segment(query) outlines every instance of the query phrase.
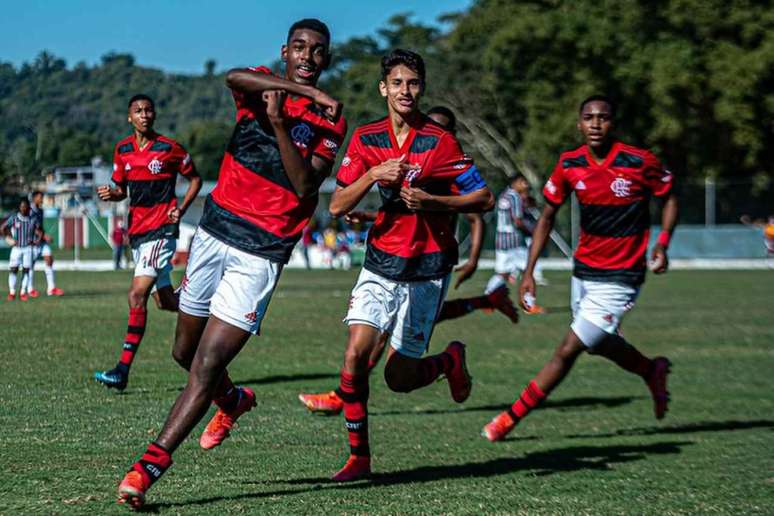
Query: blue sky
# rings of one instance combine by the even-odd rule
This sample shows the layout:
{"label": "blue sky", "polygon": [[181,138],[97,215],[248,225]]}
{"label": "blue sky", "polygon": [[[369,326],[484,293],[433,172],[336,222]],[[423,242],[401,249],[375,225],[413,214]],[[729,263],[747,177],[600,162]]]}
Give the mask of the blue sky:
{"label": "blue sky", "polygon": [[373,34],[391,15],[413,11],[415,20],[433,25],[439,14],[463,10],[472,4],[472,0],[443,0],[439,1],[331,0],[313,2],[308,0],[250,1],[161,0],[157,1],[93,0],[1,0],[3,15],[0,19],[0,61],[10,62],[17,66],[26,61],[32,61],[41,50],[45,49],[66,60],[69,67],[82,60],[89,64],[97,63],[102,55],[110,51],[134,54],[137,64],[159,68],[172,72],[200,73],[207,58],[216,59],[218,71],[237,66],[269,63],[278,57],[279,49],[285,38],[287,29],[292,22],[305,17],[318,17],[329,25],[334,43],[355,36]]}

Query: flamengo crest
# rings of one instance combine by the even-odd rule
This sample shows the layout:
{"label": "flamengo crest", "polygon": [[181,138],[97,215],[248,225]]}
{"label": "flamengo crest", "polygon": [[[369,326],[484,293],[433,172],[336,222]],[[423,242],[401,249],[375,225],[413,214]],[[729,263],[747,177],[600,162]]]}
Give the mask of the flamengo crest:
{"label": "flamengo crest", "polygon": [[312,139],[313,133],[309,125],[305,123],[301,122],[295,126],[291,130],[290,135],[293,141],[297,144],[303,147],[306,147]]}
{"label": "flamengo crest", "polygon": [[148,168],[153,175],[161,173],[163,167],[163,163],[159,160],[155,158],[148,164]]}
{"label": "flamengo crest", "polygon": [[631,187],[632,181],[619,177],[612,182],[610,187],[616,197],[628,197],[631,193]]}

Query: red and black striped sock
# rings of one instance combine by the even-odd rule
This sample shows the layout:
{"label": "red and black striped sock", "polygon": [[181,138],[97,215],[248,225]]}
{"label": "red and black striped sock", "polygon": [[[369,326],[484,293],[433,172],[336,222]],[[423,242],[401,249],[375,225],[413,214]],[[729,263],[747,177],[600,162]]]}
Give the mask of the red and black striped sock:
{"label": "red and black striped sock", "polygon": [[167,450],[155,443],[151,443],[148,447],[146,451],[142,456],[131,468],[139,473],[143,476],[145,487],[149,487],[159,479],[163,474],[172,464],[171,454]]}
{"label": "red and black striped sock", "polygon": [[224,372],[223,377],[217,388],[213,399],[213,403],[226,413],[234,409],[238,403],[240,398],[240,393],[239,388],[234,385],[230,379],[227,372]]}
{"label": "red and black striped sock", "polygon": [[533,379],[526,388],[522,392],[518,400],[517,399],[507,411],[515,423],[526,416],[529,412],[540,404],[544,400],[546,396]]}
{"label": "red and black striped sock", "polygon": [[424,358],[420,360],[417,369],[417,383],[414,390],[428,385],[434,381],[442,374],[446,374],[452,369],[454,362],[452,355],[446,351],[442,353]]}
{"label": "red and black striped sock", "polygon": [[350,450],[352,455],[370,457],[370,450],[368,436],[368,418],[367,407],[369,391],[368,375],[354,375],[342,370],[340,376],[340,385],[336,392],[343,402],[343,408],[345,419],[345,426],[349,435]]}
{"label": "red and black striped sock", "polygon": [[129,313],[128,326],[122,353],[119,360],[119,366],[128,371],[131,366],[144,334],[146,323],[146,318],[147,312],[145,308],[130,308]]}

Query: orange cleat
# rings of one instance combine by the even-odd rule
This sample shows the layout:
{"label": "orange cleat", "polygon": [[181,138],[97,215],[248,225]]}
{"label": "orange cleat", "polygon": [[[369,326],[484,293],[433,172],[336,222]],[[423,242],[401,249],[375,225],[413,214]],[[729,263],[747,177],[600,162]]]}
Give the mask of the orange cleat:
{"label": "orange cleat", "polygon": [[336,482],[349,482],[367,478],[371,475],[370,461],[370,457],[366,456],[362,456],[350,455],[350,456],[345,464],[337,473],[332,476],[332,480]]}
{"label": "orange cleat", "polygon": [[239,387],[241,392],[239,401],[235,409],[229,412],[218,409],[216,413],[210,421],[202,434],[200,438],[200,446],[204,449],[211,449],[221,444],[230,435],[230,431],[239,417],[256,406],[256,397],[253,391],[246,387]]}
{"label": "orange cleat", "polygon": [[298,398],[306,407],[312,413],[324,415],[337,415],[343,410],[343,400],[337,395],[335,391],[329,391],[331,392],[316,394],[299,394]]}
{"label": "orange cleat", "polygon": [[518,323],[519,315],[517,310],[509,296],[509,292],[506,285],[502,285],[486,296],[495,309],[502,313],[511,320],[514,324]]}
{"label": "orange cleat", "polygon": [[667,376],[671,371],[671,362],[665,357],[656,357],[653,361],[652,367],[646,381],[651,393],[654,403],[654,412],[656,419],[663,419],[668,410],[669,394],[667,387]]}
{"label": "orange cleat", "polygon": [[125,476],[119,485],[118,490],[118,503],[125,503],[135,510],[141,509],[144,504],[145,500],[145,493],[150,486],[145,484],[142,474],[134,470],[130,470]]}
{"label": "orange cleat", "polygon": [[64,291],[58,287],[54,287],[54,288],[48,290],[47,293],[48,296],[60,296],[64,295]]}
{"label": "orange cleat", "polygon": [[444,351],[452,355],[454,363],[451,371],[446,375],[452,397],[455,402],[460,403],[464,402],[470,395],[472,387],[472,378],[467,370],[465,354],[465,345],[458,341],[452,341]]}
{"label": "orange cleat", "polygon": [[33,289],[30,289],[29,292],[29,297],[34,298],[36,298],[40,296],[40,294],[37,290]]}
{"label": "orange cleat", "polygon": [[516,423],[508,412],[504,411],[496,416],[494,419],[483,428],[481,435],[492,442],[503,440],[508,433],[516,426]]}
{"label": "orange cleat", "polygon": [[16,299],[16,295],[13,293],[9,293],[7,296],[7,301],[13,301]]}
{"label": "orange cleat", "polygon": [[27,293],[21,293],[19,297],[20,301],[28,301],[29,299],[29,297]]}
{"label": "orange cleat", "polygon": [[544,314],[548,312],[547,311],[544,307],[542,307],[536,304],[534,304],[527,310],[526,308],[524,311],[525,314],[530,315]]}

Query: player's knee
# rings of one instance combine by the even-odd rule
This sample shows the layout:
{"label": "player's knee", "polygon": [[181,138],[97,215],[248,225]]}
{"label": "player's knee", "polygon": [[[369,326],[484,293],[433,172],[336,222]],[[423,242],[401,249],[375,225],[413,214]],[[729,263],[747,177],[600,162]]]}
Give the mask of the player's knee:
{"label": "player's knee", "polygon": [[140,307],[145,305],[146,299],[146,294],[144,290],[139,288],[131,288],[128,294],[128,302],[131,307]]}
{"label": "player's knee", "polygon": [[187,370],[190,370],[191,365],[193,357],[192,357],[191,353],[187,352],[187,348],[175,346],[172,350],[172,356],[175,361],[182,367]]}
{"label": "player's knee", "polygon": [[366,349],[361,346],[356,346],[351,344],[347,346],[344,356],[345,365],[351,370],[359,370],[363,368],[367,369],[368,361],[370,354],[370,349]]}

